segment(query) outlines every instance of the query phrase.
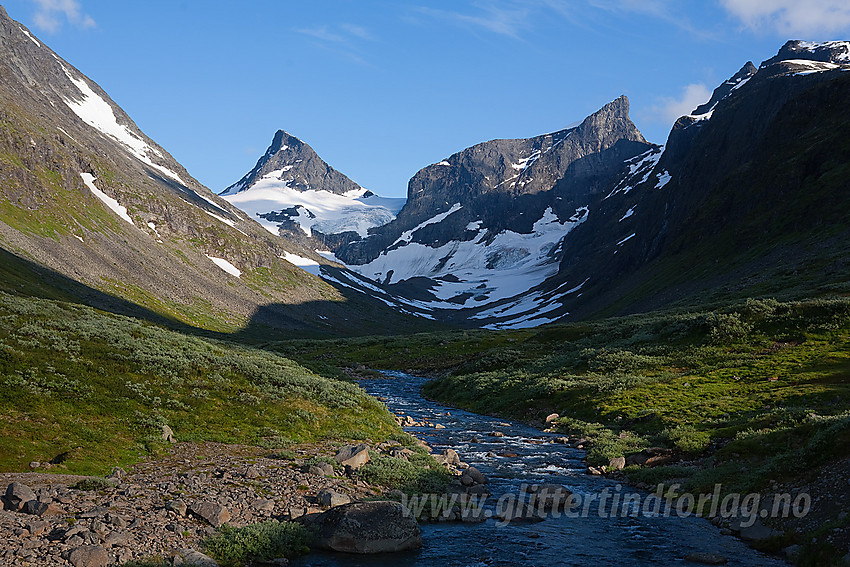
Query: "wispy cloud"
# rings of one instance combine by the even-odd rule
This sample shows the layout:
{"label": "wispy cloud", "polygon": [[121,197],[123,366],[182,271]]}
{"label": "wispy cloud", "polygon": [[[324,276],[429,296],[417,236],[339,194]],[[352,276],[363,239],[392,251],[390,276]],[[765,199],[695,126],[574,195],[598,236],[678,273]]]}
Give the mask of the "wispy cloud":
{"label": "wispy cloud", "polygon": [[50,33],[54,33],[58,31],[66,21],[72,25],[84,29],[91,28],[96,26],[94,19],[90,16],[82,11],[81,5],[75,0],[32,0],[38,9],[34,15],[34,24],[39,28]]}
{"label": "wispy cloud", "polygon": [[532,2],[525,0],[515,1],[479,0],[471,3],[468,9],[462,11],[437,9],[426,7],[417,7],[413,9],[417,13],[467,28],[478,29],[512,38],[519,38],[521,32],[530,27],[529,16],[536,5],[546,4],[546,2]]}
{"label": "wispy cloud", "polygon": [[293,29],[295,32],[313,39],[318,46],[342,57],[363,64],[368,64],[361,55],[361,44],[366,41],[374,41],[374,36],[367,28],[349,23],[323,25],[314,27]]}
{"label": "wispy cloud", "polygon": [[738,19],[748,28],[755,30],[772,30],[787,36],[810,36],[850,30],[850,4],[845,0],[721,0],[722,6],[732,15]]}
{"label": "wispy cloud", "polygon": [[650,108],[646,115],[648,119],[666,124],[672,124],[680,117],[692,113],[697,107],[706,102],[711,98],[712,92],[705,84],[699,83],[693,83],[684,87],[678,97],[662,97],[658,104]]}

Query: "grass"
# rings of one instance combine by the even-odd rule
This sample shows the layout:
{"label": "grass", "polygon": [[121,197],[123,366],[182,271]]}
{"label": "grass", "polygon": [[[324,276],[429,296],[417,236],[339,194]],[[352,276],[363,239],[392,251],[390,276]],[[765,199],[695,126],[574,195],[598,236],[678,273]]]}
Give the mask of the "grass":
{"label": "grass", "polygon": [[46,462],[67,452],[61,471],[96,476],[159,452],[161,425],[170,425],[179,441],[212,441],[278,448],[291,443],[337,440],[370,439],[376,443],[401,433],[386,408],[355,385],[320,376],[289,359],[268,352],[224,342],[191,337],[128,317],[112,315],[87,307],[55,301],[17,297],[0,293],[0,471],[28,470],[30,461]]}

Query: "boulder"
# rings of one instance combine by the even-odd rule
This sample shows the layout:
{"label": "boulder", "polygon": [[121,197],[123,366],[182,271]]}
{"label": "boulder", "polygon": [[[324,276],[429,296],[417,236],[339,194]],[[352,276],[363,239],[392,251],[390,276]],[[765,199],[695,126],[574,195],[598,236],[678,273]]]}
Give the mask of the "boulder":
{"label": "boulder", "polygon": [[651,467],[669,464],[673,459],[673,451],[669,449],[655,447],[646,449],[636,454],[630,455],[626,458],[626,465],[635,465]]}
{"label": "boulder", "polygon": [[259,498],[253,500],[250,504],[250,508],[256,512],[273,513],[275,506],[275,501],[271,499]]}
{"label": "boulder", "polygon": [[485,475],[479,471],[474,467],[468,467],[463,473],[461,481],[463,482],[463,477],[467,477],[471,479],[473,484],[486,484],[487,482]]}
{"label": "boulder", "polygon": [[197,551],[190,549],[182,549],[175,552],[172,559],[172,565],[176,566],[195,567],[218,567],[218,563],[213,559]]}
{"label": "boulder", "polygon": [[489,433],[488,436],[493,437],[499,438],[504,437],[504,433],[499,431],[493,431]]}
{"label": "boulder", "polygon": [[109,556],[107,552],[103,547],[91,545],[78,547],[71,551],[68,560],[74,567],[106,567],[109,562]]}
{"label": "boulder", "polygon": [[165,508],[167,511],[171,511],[182,517],[187,514],[187,506],[183,500],[179,499],[174,499],[169,501],[165,503]]}
{"label": "boulder", "polygon": [[[747,527],[739,527],[739,535],[742,540],[749,542],[756,542],[770,539],[782,535],[781,533],[765,525],[757,518],[754,523]],[[737,526],[733,526],[733,531]]]}
{"label": "boulder", "polygon": [[382,501],[346,504],[329,510],[320,515],[313,524],[318,534],[315,542],[318,547],[340,552],[363,554],[388,553],[416,549],[422,546],[421,531],[415,519],[400,503]]}
{"label": "boulder", "polygon": [[625,457],[616,457],[609,460],[609,464],[606,470],[609,471],[619,471],[624,469],[626,465],[626,461]]}
{"label": "boulder", "polygon": [[3,499],[4,504],[6,509],[16,512],[20,511],[28,501],[36,500],[36,496],[30,487],[18,482],[13,482],[8,486]]}
{"label": "boulder", "polygon": [[528,504],[539,511],[562,510],[572,505],[572,492],[564,486],[557,484],[544,484],[535,486]]}
{"label": "boulder", "polygon": [[461,461],[459,456],[457,452],[450,448],[446,448],[441,454],[445,459],[445,464],[452,466],[459,466]]}
{"label": "boulder", "polygon": [[330,507],[335,507],[350,503],[351,501],[350,497],[334,490],[327,489],[319,492],[317,496],[319,501],[323,506]]}
{"label": "boulder", "polygon": [[408,461],[411,454],[413,454],[413,451],[409,449],[401,447],[393,447],[389,449],[387,454],[391,457]]}
{"label": "boulder", "polygon": [[161,430],[161,437],[162,441],[169,443],[175,443],[176,441],[173,431],[168,425],[162,425]]}
{"label": "boulder", "polygon": [[26,502],[21,510],[23,513],[40,516],[61,514],[62,510],[59,506],[51,502],[43,502],[36,500],[31,500]]}
{"label": "boulder", "polygon": [[206,501],[200,501],[192,504],[188,510],[191,515],[209,524],[214,527],[218,527],[230,521],[231,516],[229,511],[224,507],[217,503]]}
{"label": "boulder", "polygon": [[370,460],[369,449],[367,444],[360,444],[358,445],[348,445],[340,448],[334,457],[337,462],[344,466],[349,467],[353,470],[357,470]]}
{"label": "boulder", "polygon": [[545,420],[545,423],[548,424],[555,422],[559,419],[560,419],[560,415],[556,413],[551,413],[553,414],[548,415]]}

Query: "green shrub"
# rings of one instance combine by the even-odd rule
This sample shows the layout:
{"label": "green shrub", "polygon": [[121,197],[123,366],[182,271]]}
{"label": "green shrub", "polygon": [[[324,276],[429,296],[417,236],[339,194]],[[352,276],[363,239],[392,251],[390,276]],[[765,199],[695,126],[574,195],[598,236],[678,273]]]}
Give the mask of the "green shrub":
{"label": "green shrub", "polygon": [[220,528],[216,534],[203,540],[202,545],[210,556],[218,560],[223,567],[236,567],[252,561],[269,561],[276,558],[290,558],[310,552],[308,546],[313,536],[303,525],[293,522],[270,521],[250,525],[240,528],[236,528],[225,525]]}
{"label": "green shrub", "polygon": [[380,455],[375,456],[358,471],[358,477],[368,483],[401,490],[407,493],[440,493],[446,490],[451,478],[447,470],[436,462],[431,455],[412,454],[409,462],[401,459]]}
{"label": "green shrub", "polygon": [[665,430],[663,434],[672,446],[677,449],[686,453],[699,453],[705,450],[708,445],[710,440],[710,436],[708,432],[698,430],[693,425],[680,425],[672,429]]}

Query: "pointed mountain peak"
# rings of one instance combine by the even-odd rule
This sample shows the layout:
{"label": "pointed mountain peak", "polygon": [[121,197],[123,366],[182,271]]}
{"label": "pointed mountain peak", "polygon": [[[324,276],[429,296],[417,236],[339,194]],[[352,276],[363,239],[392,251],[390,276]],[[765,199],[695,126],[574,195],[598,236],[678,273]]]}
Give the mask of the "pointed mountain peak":
{"label": "pointed mountain peak", "polygon": [[322,190],[337,194],[342,194],[352,191],[365,192],[360,186],[330,166],[305,142],[281,129],[276,132],[271,144],[252,170],[235,183],[223,191],[220,195],[232,195],[249,189],[262,179],[269,178],[282,182],[287,188],[299,191]]}

